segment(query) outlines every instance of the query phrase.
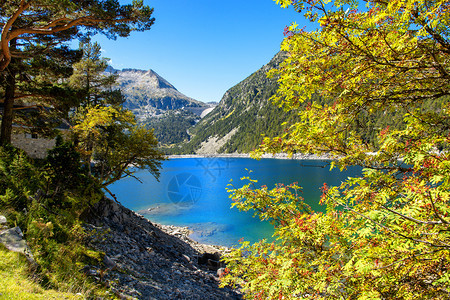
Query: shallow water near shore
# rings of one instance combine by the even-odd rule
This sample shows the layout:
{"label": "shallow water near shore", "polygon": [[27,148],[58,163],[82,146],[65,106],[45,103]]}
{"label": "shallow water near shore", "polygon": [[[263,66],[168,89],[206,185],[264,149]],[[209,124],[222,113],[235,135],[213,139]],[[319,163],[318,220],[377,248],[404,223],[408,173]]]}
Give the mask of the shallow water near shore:
{"label": "shallow water near shore", "polygon": [[322,211],[326,208],[319,205],[320,189],[324,182],[330,185],[338,185],[348,177],[359,175],[362,169],[355,167],[341,173],[336,169],[329,171],[329,161],[312,160],[263,159],[259,161],[247,158],[217,157],[206,158],[182,158],[172,159],[164,162],[159,182],[146,171],[140,171],[136,173],[142,183],[130,177],[121,180],[112,185],[110,189],[122,204],[144,216],[153,222],[169,225],[187,226],[194,232],[191,237],[201,243],[229,246],[236,246],[240,237],[253,243],[264,238],[271,239],[273,228],[268,222],[262,222],[250,212],[240,212],[237,208],[230,209],[232,201],[226,189],[231,179],[234,187],[240,187],[245,184],[240,178],[249,175],[247,170],[252,170],[251,177],[258,180],[257,186],[266,185],[271,189],[277,183],[289,184],[296,181],[303,189],[302,197],[315,211]]}

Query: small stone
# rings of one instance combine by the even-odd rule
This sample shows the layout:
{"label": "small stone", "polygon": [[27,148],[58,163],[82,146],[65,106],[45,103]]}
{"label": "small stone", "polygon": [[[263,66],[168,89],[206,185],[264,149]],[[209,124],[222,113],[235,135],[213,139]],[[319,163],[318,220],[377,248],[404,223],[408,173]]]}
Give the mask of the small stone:
{"label": "small stone", "polygon": [[191,261],[190,257],[184,254],[182,255],[188,262],[192,262]]}
{"label": "small stone", "polygon": [[209,280],[215,282],[213,281],[217,281],[217,279],[214,275],[208,274],[206,276],[207,280],[208,278]]}
{"label": "small stone", "polygon": [[110,258],[106,255],[105,254],[103,261],[103,262],[108,269],[112,269],[111,270],[116,268],[117,266],[115,262]]}
{"label": "small stone", "polygon": [[94,276],[98,275],[98,271],[93,269],[88,265],[87,265],[83,267],[80,271],[87,275]]}
{"label": "small stone", "polygon": [[0,215],[0,225],[6,225],[7,221],[6,217],[2,215]]}
{"label": "small stone", "polygon": [[219,268],[217,271],[217,275],[220,279],[221,278],[225,275],[225,268]]}
{"label": "small stone", "polygon": [[97,270],[91,269],[87,272],[87,275],[93,276],[97,276],[99,273]]}

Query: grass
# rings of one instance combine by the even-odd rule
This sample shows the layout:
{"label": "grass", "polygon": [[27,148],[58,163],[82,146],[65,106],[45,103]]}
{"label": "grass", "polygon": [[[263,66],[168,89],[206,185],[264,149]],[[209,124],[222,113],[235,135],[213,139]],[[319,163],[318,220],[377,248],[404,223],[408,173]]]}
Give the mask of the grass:
{"label": "grass", "polygon": [[29,264],[24,255],[7,250],[4,246],[0,244],[0,300],[7,299],[25,299],[85,299],[84,295],[66,292],[62,292],[51,289],[46,289],[31,279]]}

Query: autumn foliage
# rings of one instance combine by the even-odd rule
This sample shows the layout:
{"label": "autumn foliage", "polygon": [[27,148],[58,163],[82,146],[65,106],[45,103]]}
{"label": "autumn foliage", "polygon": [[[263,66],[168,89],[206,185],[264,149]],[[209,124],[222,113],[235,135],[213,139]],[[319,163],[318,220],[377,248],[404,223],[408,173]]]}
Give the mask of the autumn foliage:
{"label": "autumn foliage", "polygon": [[[288,110],[298,110],[300,121],[291,125],[282,137],[264,139],[264,143],[253,154],[257,157],[266,152],[331,154],[334,158],[332,166],[342,169],[354,165],[363,166],[361,177],[350,178],[339,186],[322,188],[321,203],[327,207],[325,213],[311,212],[299,195],[297,185],[258,188],[257,183],[250,178],[244,178],[248,183],[241,188],[232,190],[233,205],[244,210],[254,209],[261,218],[269,220],[276,226],[274,243],[263,241],[252,245],[243,241],[241,248],[233,250],[225,259],[230,271],[222,280],[222,284],[241,285],[247,298],[268,299],[447,299],[449,292],[450,208],[449,204],[450,170],[449,145],[450,122],[448,98],[450,91],[450,46],[449,33],[450,9],[448,1],[300,1],[276,0],[283,7],[292,6],[312,22],[317,22],[317,30],[308,32],[294,24],[287,29],[282,49],[289,54],[280,70],[272,70],[269,76],[279,76],[280,89],[272,101]],[[369,143],[359,132],[362,117],[398,111],[404,111],[404,128],[376,128],[376,143]],[[443,103],[438,109],[426,110],[420,109],[425,102]],[[320,103],[312,99],[327,99]]]}

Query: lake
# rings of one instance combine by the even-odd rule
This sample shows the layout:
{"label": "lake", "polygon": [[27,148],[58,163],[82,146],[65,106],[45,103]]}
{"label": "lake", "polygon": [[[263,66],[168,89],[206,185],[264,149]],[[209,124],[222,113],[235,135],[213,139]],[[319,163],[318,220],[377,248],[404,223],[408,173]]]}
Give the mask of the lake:
{"label": "lake", "polygon": [[244,183],[239,178],[249,175],[247,170],[252,170],[251,177],[258,180],[257,186],[266,185],[271,188],[277,183],[289,184],[296,181],[303,189],[303,196],[306,202],[315,210],[325,210],[318,203],[321,193],[320,188],[325,181],[329,185],[338,185],[348,177],[360,174],[360,168],[351,168],[342,173],[336,169],[329,171],[329,162],[316,160],[267,159],[255,160],[247,158],[213,157],[205,158],[176,158],[163,162],[160,178],[159,182],[146,171],[140,171],[136,173],[142,183],[130,177],[121,180],[112,185],[110,189],[124,206],[141,214],[151,221],[167,225],[188,226],[194,231],[192,238],[200,242],[228,246],[237,245],[240,238],[254,242],[264,238],[270,238],[273,232],[272,226],[267,222],[262,222],[250,212],[244,213],[235,208],[230,208],[232,202],[226,188],[232,179],[235,187],[241,187]]}

